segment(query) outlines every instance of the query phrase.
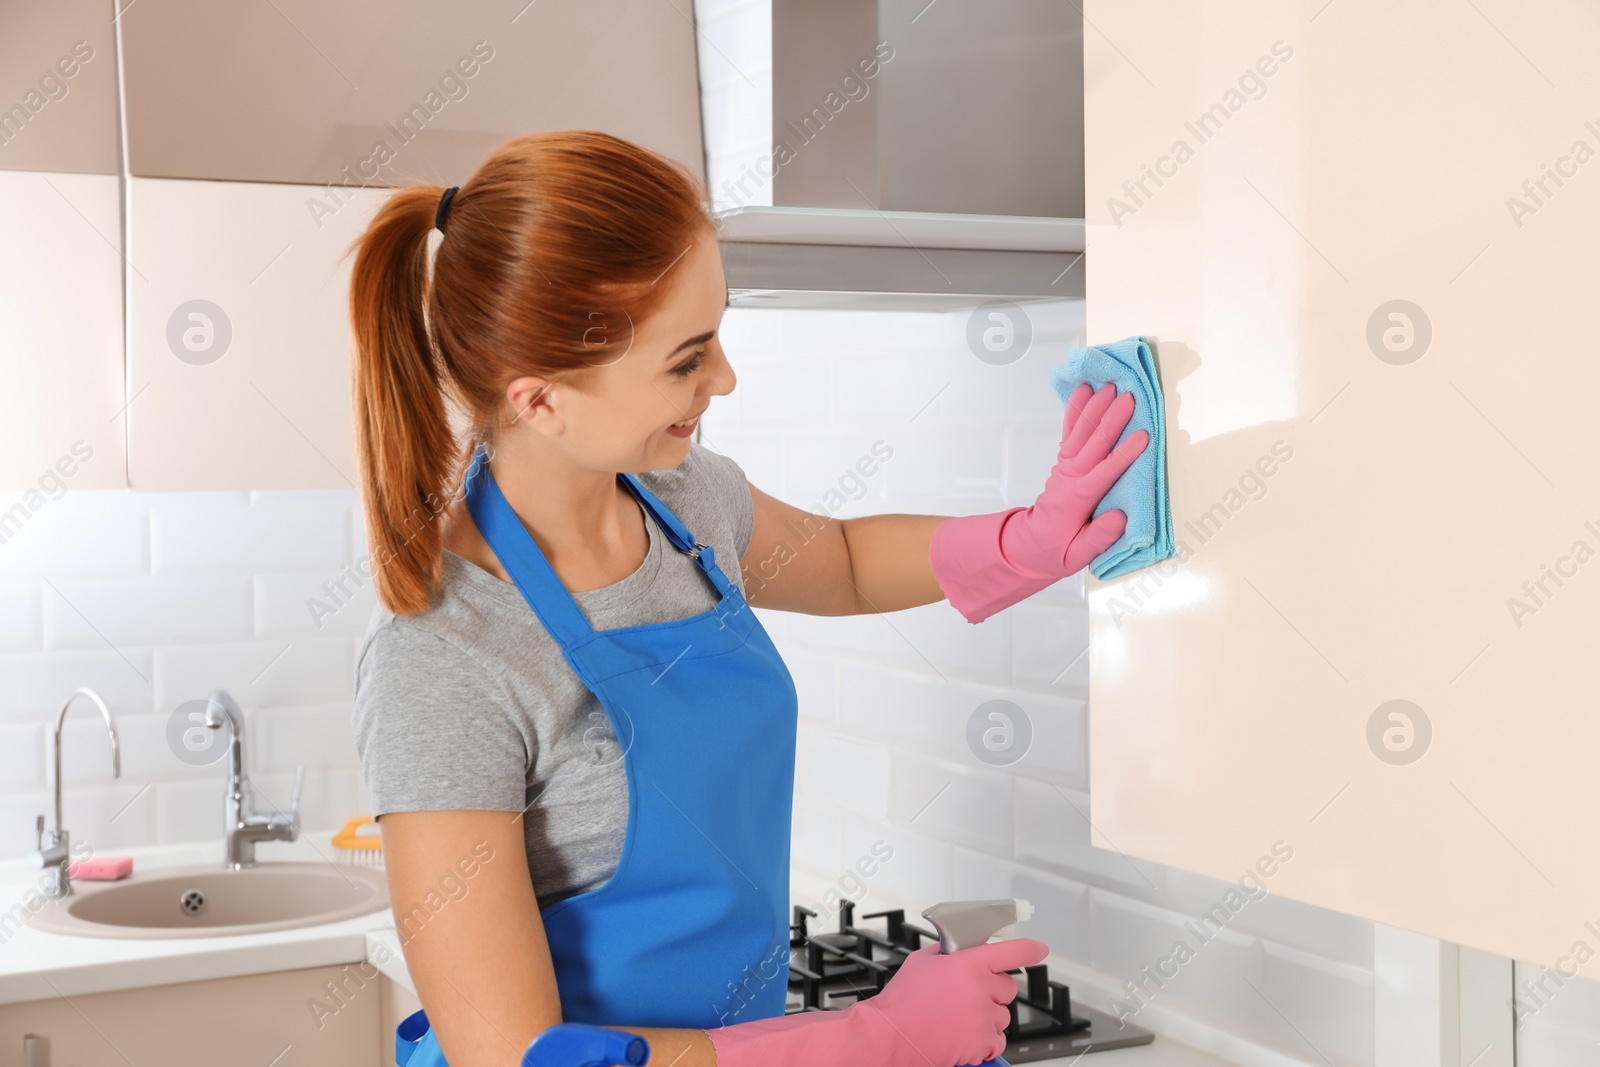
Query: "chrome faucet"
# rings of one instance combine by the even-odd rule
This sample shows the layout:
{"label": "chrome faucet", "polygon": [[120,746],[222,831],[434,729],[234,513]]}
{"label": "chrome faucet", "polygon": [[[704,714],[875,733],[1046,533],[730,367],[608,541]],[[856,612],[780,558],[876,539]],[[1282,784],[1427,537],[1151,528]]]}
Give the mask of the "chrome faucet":
{"label": "chrome faucet", "polygon": [[61,899],[71,895],[69,834],[63,825],[62,806],[62,730],[66,715],[79,696],[86,697],[94,703],[104,720],[111,743],[113,779],[120,777],[120,751],[119,738],[111,715],[104,701],[91,689],[79,688],[71,694],[58,713],[53,734],[53,749],[54,831],[44,831],[44,815],[39,815],[36,820],[39,848],[29,858],[36,867],[46,872],[40,887],[44,896],[51,899]]}
{"label": "chrome faucet", "polygon": [[225,869],[236,870],[256,865],[254,850],[257,842],[269,840],[295,841],[299,835],[299,808],[304,776],[304,765],[297,767],[295,783],[288,812],[277,811],[271,815],[254,813],[242,752],[243,715],[228,691],[218,689],[208,697],[204,726],[219,730],[225,723],[230,731],[227,775],[225,783]]}

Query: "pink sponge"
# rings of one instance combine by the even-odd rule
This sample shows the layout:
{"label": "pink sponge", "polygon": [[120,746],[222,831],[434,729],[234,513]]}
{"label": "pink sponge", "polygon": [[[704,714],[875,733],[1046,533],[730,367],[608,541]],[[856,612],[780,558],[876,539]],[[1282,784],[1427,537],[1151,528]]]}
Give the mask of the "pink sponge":
{"label": "pink sponge", "polygon": [[133,867],[133,859],[126,857],[98,857],[72,863],[69,867],[69,878],[81,880],[116,880],[131,874]]}

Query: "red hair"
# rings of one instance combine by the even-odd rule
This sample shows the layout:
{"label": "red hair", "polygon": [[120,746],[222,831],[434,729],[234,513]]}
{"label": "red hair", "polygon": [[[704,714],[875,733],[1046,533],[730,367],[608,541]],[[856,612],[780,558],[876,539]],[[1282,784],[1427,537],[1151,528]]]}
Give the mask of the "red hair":
{"label": "red hair", "polygon": [[[497,148],[454,196],[429,276],[428,245],[443,187],[430,184],[401,188],[386,201],[356,243],[350,303],[354,339],[353,400],[370,562],[379,598],[390,611],[407,616],[426,610],[437,587],[443,560],[442,516],[469,457],[466,441],[487,440],[506,415],[504,389],[515,378],[529,375],[560,378],[597,364],[597,345],[631,342],[631,325],[651,314],[665,289],[652,284],[710,222],[700,185],[684,166],[630,142],[597,131],[560,131],[516,137]],[[452,425],[452,413],[467,423],[464,435]]]}

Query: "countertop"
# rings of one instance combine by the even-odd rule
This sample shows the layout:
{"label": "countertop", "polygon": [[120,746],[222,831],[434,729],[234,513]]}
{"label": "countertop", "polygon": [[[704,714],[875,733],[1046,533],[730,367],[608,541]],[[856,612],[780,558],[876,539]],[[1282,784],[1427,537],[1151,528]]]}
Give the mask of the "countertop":
{"label": "countertop", "polygon": [[[415,991],[387,910],[339,922],[293,930],[217,938],[140,939],[76,938],[37,931],[23,921],[15,907],[36,884],[38,873],[14,861],[0,864],[0,1004],[287,970],[368,961],[401,986]],[[1151,1045],[1092,1054],[1097,1067],[1230,1067],[1230,1063],[1159,1035]],[[136,871],[220,862],[221,842],[121,850],[134,858]],[[307,832],[297,843],[267,842],[257,846],[261,861],[327,861],[332,849],[315,844],[330,837],[331,832]],[[1066,1058],[1034,1061],[1042,1067],[1059,1066],[1077,1062]]]}

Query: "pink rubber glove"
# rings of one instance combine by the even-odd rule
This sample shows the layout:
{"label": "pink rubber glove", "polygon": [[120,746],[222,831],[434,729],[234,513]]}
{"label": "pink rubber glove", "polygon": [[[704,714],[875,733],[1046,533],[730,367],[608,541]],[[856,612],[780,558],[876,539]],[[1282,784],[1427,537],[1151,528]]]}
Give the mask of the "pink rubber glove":
{"label": "pink rubber glove", "polygon": [[1039,963],[1048,953],[1047,945],[1034,939],[1017,938],[971,947],[944,956],[933,943],[909,955],[881,992],[844,1010],[805,1013],[742,1023],[706,1031],[716,1051],[718,1067],[944,1067],[979,1064],[1003,1052],[1005,1044],[1003,1032],[1010,1018],[1007,1006],[1018,993],[1014,978],[1002,972]]}
{"label": "pink rubber glove", "polygon": [[934,575],[949,601],[969,622],[977,623],[1080,570],[1119,539],[1126,528],[1126,514],[1115,509],[1090,520],[1096,505],[1148,444],[1148,434],[1141,429],[1117,444],[1134,411],[1134,394],[1119,394],[1109,383],[1096,392],[1081,383],[1068,400],[1058,458],[1035,504],[990,514],[947,519],[935,528],[929,550]]}

